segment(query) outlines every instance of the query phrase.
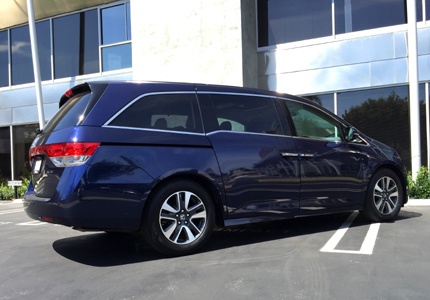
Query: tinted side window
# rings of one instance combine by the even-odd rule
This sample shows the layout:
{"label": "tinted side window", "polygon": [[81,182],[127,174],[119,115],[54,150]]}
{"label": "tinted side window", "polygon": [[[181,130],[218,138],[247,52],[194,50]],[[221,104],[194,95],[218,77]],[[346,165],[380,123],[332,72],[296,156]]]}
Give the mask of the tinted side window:
{"label": "tinted side window", "polygon": [[200,115],[195,94],[160,94],[147,96],[141,98],[128,107],[113,120],[109,125],[114,126],[137,128],[142,128],[164,130],[192,132],[195,133],[203,133]]}
{"label": "tinted side window", "polygon": [[206,132],[210,132],[220,130],[228,131],[249,132],[271,134],[282,134],[282,131],[272,98],[240,95],[210,94],[208,95],[203,95],[203,99],[207,97],[211,103],[213,112],[215,113],[216,118],[216,122],[207,122],[207,124],[205,119]]}
{"label": "tinted side window", "polygon": [[285,101],[293,121],[296,131],[297,136],[329,140],[338,141],[343,141],[343,136],[342,126],[340,123],[323,112],[311,106],[301,103],[289,101]]}

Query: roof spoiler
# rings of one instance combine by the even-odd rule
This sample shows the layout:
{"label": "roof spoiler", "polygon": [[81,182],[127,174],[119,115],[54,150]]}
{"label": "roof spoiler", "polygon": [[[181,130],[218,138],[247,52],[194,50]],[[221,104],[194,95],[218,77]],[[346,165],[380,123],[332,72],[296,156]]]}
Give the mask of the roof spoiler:
{"label": "roof spoiler", "polygon": [[59,108],[60,108],[71,98],[76,95],[83,93],[91,92],[91,89],[88,83],[84,83],[73,87],[70,89],[64,94],[63,94],[61,98],[60,97]]}

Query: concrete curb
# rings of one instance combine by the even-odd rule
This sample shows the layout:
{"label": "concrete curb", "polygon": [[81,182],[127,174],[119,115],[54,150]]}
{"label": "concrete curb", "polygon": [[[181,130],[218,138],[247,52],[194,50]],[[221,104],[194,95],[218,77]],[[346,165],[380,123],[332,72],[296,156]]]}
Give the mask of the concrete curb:
{"label": "concrete curb", "polygon": [[22,205],[22,202],[23,204],[22,199],[15,199],[11,202],[15,204],[20,204],[21,203]]}
{"label": "concrete curb", "polygon": [[430,206],[430,199],[409,199],[408,203],[404,206]]}

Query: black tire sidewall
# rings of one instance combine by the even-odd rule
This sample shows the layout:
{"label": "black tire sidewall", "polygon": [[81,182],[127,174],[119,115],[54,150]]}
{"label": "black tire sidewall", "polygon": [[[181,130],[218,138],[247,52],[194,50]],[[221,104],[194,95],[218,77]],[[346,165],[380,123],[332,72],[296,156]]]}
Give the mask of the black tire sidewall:
{"label": "black tire sidewall", "polygon": [[[372,221],[376,222],[387,221],[391,221],[395,219],[399,212],[404,202],[404,188],[397,174],[393,171],[389,169],[381,169],[374,174],[371,179],[369,183],[365,201],[364,208],[363,212],[366,217]],[[398,200],[395,209],[389,214],[382,214],[377,208],[374,202],[373,196],[373,192],[376,184],[382,177],[389,177],[394,180],[397,186],[398,190]]]}
{"label": "black tire sidewall", "polygon": [[[192,181],[184,180],[177,180],[169,183],[160,188],[157,192],[148,199],[148,208],[144,214],[143,227],[143,233],[148,243],[156,250],[167,255],[172,256],[186,255],[195,251],[205,244],[210,237],[213,230],[215,218],[214,213],[214,207],[212,199],[208,192],[200,185]],[[159,224],[159,213],[164,202],[169,196],[179,191],[188,191],[197,195],[203,203],[206,209],[207,217],[205,227],[200,236],[194,241],[186,245],[174,244],[165,237]]]}

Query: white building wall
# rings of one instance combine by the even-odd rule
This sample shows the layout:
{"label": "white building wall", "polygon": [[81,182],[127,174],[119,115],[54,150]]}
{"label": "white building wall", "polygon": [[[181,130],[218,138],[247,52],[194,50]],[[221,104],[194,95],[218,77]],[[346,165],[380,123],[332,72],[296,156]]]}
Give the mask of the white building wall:
{"label": "white building wall", "polygon": [[201,0],[173,1],[167,0],[151,1],[131,0],[132,39],[133,65],[133,80],[139,80],[189,82],[243,86],[242,30],[241,19],[241,0],[228,0],[206,1]]}

